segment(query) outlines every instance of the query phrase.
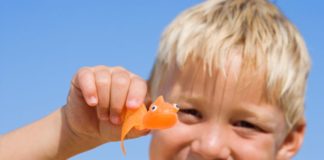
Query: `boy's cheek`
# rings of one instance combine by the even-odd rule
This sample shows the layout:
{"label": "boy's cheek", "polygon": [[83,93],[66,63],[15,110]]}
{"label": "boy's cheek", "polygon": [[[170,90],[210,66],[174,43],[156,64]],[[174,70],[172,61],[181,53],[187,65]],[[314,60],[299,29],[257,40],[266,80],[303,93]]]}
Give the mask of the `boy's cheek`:
{"label": "boy's cheek", "polygon": [[[180,143],[186,142],[186,141],[190,140],[190,136],[188,136],[188,133],[192,133],[193,132],[189,132],[189,129],[185,127],[185,125],[177,123],[176,125],[172,127],[167,129],[159,130],[152,131],[152,139],[158,141],[163,144],[168,145]],[[169,142],[173,142],[171,144],[167,143]]]}
{"label": "boy's cheek", "polygon": [[[176,158],[174,157],[183,158],[189,155],[191,143],[194,139],[199,137],[201,134],[201,130],[189,125],[179,123],[173,127],[168,129],[152,131],[152,138],[150,147],[150,151],[151,159],[156,159],[159,157],[166,159]],[[232,154],[237,156],[243,159],[247,158],[252,159],[262,159],[266,160],[274,159],[276,155],[276,151],[273,150],[275,143],[274,137],[270,135],[264,136],[266,137],[261,136],[256,139],[244,140],[237,137],[227,137],[230,139],[227,144],[231,149]],[[242,149],[242,144],[244,146]]]}
{"label": "boy's cheek", "polygon": [[154,156],[161,156],[165,158],[170,157],[170,158],[175,156],[180,153],[184,152],[184,149],[189,147],[193,136],[187,133],[191,133],[188,128],[187,128],[182,124],[177,123],[174,127],[168,129],[152,131],[152,138],[150,146],[150,151],[151,157]]}

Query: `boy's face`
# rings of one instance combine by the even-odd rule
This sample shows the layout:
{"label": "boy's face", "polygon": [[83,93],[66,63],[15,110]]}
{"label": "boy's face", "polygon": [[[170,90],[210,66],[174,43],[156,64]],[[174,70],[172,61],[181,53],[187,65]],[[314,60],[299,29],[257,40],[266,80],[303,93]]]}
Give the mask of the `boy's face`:
{"label": "boy's face", "polygon": [[218,72],[209,77],[207,72],[202,70],[200,61],[194,61],[187,62],[182,70],[177,69],[173,69],[164,82],[163,89],[160,94],[164,95],[167,101],[179,104],[180,110],[178,113],[179,119],[178,123],[172,128],[164,130],[154,131],[150,148],[150,158],[154,160],[189,159],[220,159],[253,160],[280,159],[280,155],[287,133],[285,120],[283,112],[277,107],[267,103],[264,98],[264,80],[261,74],[252,73],[248,76],[238,77],[240,70],[240,59],[234,56],[230,61],[226,63],[226,78],[222,72]]}

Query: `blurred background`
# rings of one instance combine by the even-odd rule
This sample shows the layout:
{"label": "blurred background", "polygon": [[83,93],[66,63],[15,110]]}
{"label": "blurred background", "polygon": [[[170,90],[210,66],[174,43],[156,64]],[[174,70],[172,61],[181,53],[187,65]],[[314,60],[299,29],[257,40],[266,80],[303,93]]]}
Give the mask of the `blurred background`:
{"label": "blurred background", "polygon": [[[31,1],[5,0],[0,0],[0,134],[4,134],[10,131],[40,119],[65,104],[71,78],[78,69],[83,66],[105,65],[112,66],[122,66],[147,79],[153,64],[161,33],[168,24],[183,10],[202,1],[200,0],[157,0],[111,1],[99,0],[95,1],[75,0],[66,1],[61,0],[51,1],[35,0]],[[324,2],[319,0],[298,1],[288,0],[275,0],[274,2],[297,27],[304,37],[313,61],[312,68],[308,82],[306,112],[308,127],[304,146],[294,160],[318,159],[322,154],[324,139],[321,135],[324,131],[323,119],[324,109],[321,100],[324,94],[323,76],[324,62],[324,55],[319,52],[324,51],[323,39],[324,35],[323,8]],[[126,141],[127,157],[123,156],[118,143],[106,144],[70,159],[96,159],[100,160],[109,159],[148,159],[148,150],[150,135],[139,139]]]}

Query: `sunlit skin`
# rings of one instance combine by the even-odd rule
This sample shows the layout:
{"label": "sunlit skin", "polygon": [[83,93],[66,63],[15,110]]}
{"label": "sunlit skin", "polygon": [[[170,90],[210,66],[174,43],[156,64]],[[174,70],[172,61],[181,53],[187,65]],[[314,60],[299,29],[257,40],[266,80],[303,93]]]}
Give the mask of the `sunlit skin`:
{"label": "sunlit skin", "polygon": [[[182,69],[174,67],[166,79],[160,94],[164,95],[167,101],[178,103],[180,108],[179,115],[179,121],[174,127],[165,130],[153,131],[150,149],[150,160],[180,160],[213,159],[257,160],[290,159],[297,151],[303,138],[303,128],[297,132],[287,134],[287,128],[283,112],[277,106],[267,103],[264,97],[264,91],[265,82],[262,73],[250,72],[248,76],[238,76],[240,72],[240,58],[233,57],[226,63],[225,72],[215,70],[210,78],[209,74],[201,67],[196,67],[203,63],[200,61],[188,61]],[[226,73],[226,77],[222,74]]]}

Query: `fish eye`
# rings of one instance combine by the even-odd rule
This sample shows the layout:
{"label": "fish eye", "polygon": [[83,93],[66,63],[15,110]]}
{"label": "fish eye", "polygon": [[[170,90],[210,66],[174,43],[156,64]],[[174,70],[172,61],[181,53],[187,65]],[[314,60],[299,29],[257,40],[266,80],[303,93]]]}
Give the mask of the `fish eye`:
{"label": "fish eye", "polygon": [[174,103],[173,106],[175,109],[179,110],[180,108],[178,104]]}
{"label": "fish eye", "polygon": [[154,112],[158,107],[156,105],[152,105],[151,110],[152,111]]}

